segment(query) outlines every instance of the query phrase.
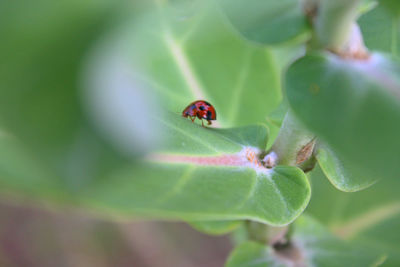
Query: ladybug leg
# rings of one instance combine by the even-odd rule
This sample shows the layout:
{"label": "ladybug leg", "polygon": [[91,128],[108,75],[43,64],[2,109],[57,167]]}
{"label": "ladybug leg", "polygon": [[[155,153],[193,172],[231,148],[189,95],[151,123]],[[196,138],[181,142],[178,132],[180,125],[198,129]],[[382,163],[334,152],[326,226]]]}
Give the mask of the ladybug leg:
{"label": "ladybug leg", "polygon": [[196,117],[193,116],[192,118],[191,116],[191,120],[193,123]]}
{"label": "ladybug leg", "polygon": [[202,123],[202,127],[204,127],[204,123],[202,119],[201,121]]}
{"label": "ladybug leg", "polygon": [[212,124],[210,120],[206,120],[208,121],[208,125],[211,125]]}

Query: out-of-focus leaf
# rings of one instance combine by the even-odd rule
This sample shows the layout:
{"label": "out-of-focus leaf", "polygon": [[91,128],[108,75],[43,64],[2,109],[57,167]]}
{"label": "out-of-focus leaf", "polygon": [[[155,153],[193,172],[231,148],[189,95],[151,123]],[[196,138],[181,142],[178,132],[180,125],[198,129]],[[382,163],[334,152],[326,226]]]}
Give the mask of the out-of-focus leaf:
{"label": "out-of-focus leaf", "polygon": [[379,5],[383,6],[391,15],[397,18],[400,18],[400,2],[396,0],[379,0]]}
{"label": "out-of-focus leaf", "polygon": [[221,235],[226,234],[234,230],[241,225],[242,221],[237,221],[234,220],[230,221],[193,221],[189,223],[193,228],[201,232],[212,235]]}
{"label": "out-of-focus leaf", "polygon": [[82,57],[91,42],[111,15],[114,5],[108,0],[94,1],[58,1],[40,0],[35,2],[29,1],[1,1],[0,6],[0,34],[2,38],[0,45],[0,57],[2,61],[0,68],[0,123],[2,127],[13,134],[39,153],[41,157],[53,162],[60,159],[60,155],[76,138],[85,122],[82,117],[77,88],[78,70]]}
{"label": "out-of-focus leaf", "polygon": [[313,216],[323,223],[331,226],[336,225],[345,225],[347,221],[360,217],[372,210],[378,210],[385,206],[390,206],[399,200],[398,189],[400,182],[398,179],[389,180],[381,180],[372,186],[362,191],[350,193],[339,191],[332,187],[328,180],[324,178],[324,174],[319,167],[316,167],[315,171],[311,172],[311,179],[313,190],[313,197],[307,210],[312,213]]}
{"label": "out-of-focus leaf", "polygon": [[[375,8],[369,12],[360,17],[358,21],[362,32],[363,38],[367,47],[372,50],[376,50],[385,52],[390,53],[395,56],[398,56],[400,53],[400,15],[398,12],[398,8],[389,7],[385,7],[385,1],[379,1],[379,5]],[[394,5],[398,5],[399,1],[393,1]]]}
{"label": "out-of-focus leaf", "polygon": [[222,10],[225,13],[235,29],[239,31],[245,38],[258,43],[272,45],[287,42],[307,33],[308,27],[305,14],[304,15],[300,1],[294,0],[283,0],[279,1],[269,0],[219,0]]}
{"label": "out-of-focus leaf", "polygon": [[[287,224],[299,215],[308,203],[310,195],[309,185],[306,177],[302,171],[296,167],[280,166],[270,170],[252,163],[247,153],[248,149],[255,151],[266,146],[266,128],[259,126],[227,129],[221,130],[201,127],[180,116],[172,115],[160,120],[164,126],[162,130],[166,136],[165,146],[149,155],[147,160],[139,164],[115,172],[107,177],[100,183],[88,186],[82,194],[83,200],[91,207],[117,214],[188,220],[222,220],[251,219],[275,225]],[[241,140],[251,140],[258,147],[245,147],[249,142]]]}
{"label": "out-of-focus leaf", "polygon": [[376,7],[378,3],[378,0],[361,0],[361,2],[358,7],[360,14],[362,14],[366,13],[370,11]]}
{"label": "out-of-focus leaf", "polygon": [[[3,40],[0,44],[0,56],[2,63],[0,67],[0,127],[12,136],[20,146],[20,163],[9,164],[6,171],[11,173],[11,167],[15,168],[15,174],[20,173],[21,177],[2,176],[3,184],[13,183],[21,179],[24,183],[17,183],[12,187],[3,186],[11,193],[31,196],[35,192],[40,192],[37,187],[50,188],[37,182],[34,175],[22,175],[22,173],[36,173],[31,164],[25,164],[22,153],[27,153],[26,157],[32,157],[38,165],[43,166],[49,174],[45,176],[56,181],[63,180],[61,191],[75,191],[104,172],[124,162],[124,159],[107,146],[91,128],[90,124],[82,111],[79,89],[79,72],[85,53],[111,18],[120,2],[107,0],[95,1],[61,1],[41,0],[33,2],[25,0],[21,1],[0,1],[0,34]],[[45,197],[45,192],[34,194],[35,197]],[[57,188],[51,187],[57,192]]]}
{"label": "out-of-focus leaf", "polygon": [[[10,194],[48,199],[47,195],[58,196],[78,191],[87,184],[111,169],[125,163],[125,159],[107,145],[92,128],[82,110],[78,81],[80,76],[79,72],[84,56],[91,45],[107,24],[122,1],[112,1],[106,0],[94,1],[64,0],[60,1],[42,0],[34,1],[25,0],[21,1],[0,1],[0,34],[3,40],[0,44],[0,56],[2,63],[0,67],[0,128],[13,137],[2,140],[4,147],[4,159],[9,162],[1,166],[2,170],[1,182],[4,195]],[[65,198],[71,201],[72,194]]]}
{"label": "out-of-focus leaf", "polygon": [[372,186],[360,192],[348,193],[342,192],[337,190],[331,186],[320,169],[316,168],[311,174],[313,196],[306,212],[316,218],[329,228],[334,233],[343,239],[356,241],[384,254],[387,255],[387,259],[382,266],[400,266],[400,247],[397,241],[400,240],[400,233],[398,230],[400,210],[400,201],[398,190],[400,184],[400,180],[396,179],[389,179],[381,180]]}
{"label": "out-of-focus leaf", "polygon": [[[398,227],[400,224],[400,217],[399,210],[400,204],[398,203],[396,208],[398,212],[394,215],[390,216],[383,220],[377,220],[378,222],[374,225],[363,230],[359,232],[356,236],[352,237],[355,240],[360,243],[366,244],[372,249],[376,251],[380,251],[386,254],[387,258],[382,266],[387,266],[394,267],[400,265],[400,248],[399,244],[400,240],[400,235],[398,231]],[[389,209],[393,210],[395,206],[390,206]]]}
{"label": "out-of-focus leaf", "polygon": [[61,180],[57,178],[54,174],[50,172],[46,166],[43,166],[42,162],[31,155],[17,139],[5,133],[0,133],[0,189],[3,195],[11,196],[16,192],[21,192],[30,197],[38,197],[55,200],[59,200],[63,198],[65,192],[61,190],[63,184]]}
{"label": "out-of-focus leaf", "polygon": [[[304,124],[330,146],[334,149],[340,159],[347,164],[351,164],[358,173],[363,174],[367,177],[397,179],[400,175],[399,165],[400,159],[400,124],[396,123],[400,120],[400,68],[398,62],[390,60],[378,54],[373,54],[370,59],[363,61],[344,60],[329,54],[318,53],[308,55],[295,62],[289,69],[286,76],[286,87],[289,102],[295,113]],[[371,178],[366,178],[366,182]]]}
{"label": "out-of-focus leaf", "polygon": [[353,169],[351,164],[347,164],[347,165],[338,158],[333,150],[326,145],[322,145],[319,146],[317,155],[316,156],[319,164],[324,173],[329,180],[337,189],[348,192],[352,192],[362,190],[376,182],[378,179],[375,177],[368,176]]}
{"label": "out-of-focus leaf", "polygon": [[353,242],[351,243],[340,240],[328,232],[325,228],[308,217],[300,217],[295,224],[296,229],[295,233],[292,237],[292,247],[284,247],[274,248],[268,247],[262,244],[248,241],[239,245],[231,254],[226,265],[228,267],[255,267],[284,266],[318,266],[322,267],[335,266],[353,266],[357,267],[374,266],[384,260],[384,255],[358,243]]}
{"label": "out-of-focus leaf", "polygon": [[172,112],[181,113],[188,104],[195,100],[203,99],[208,101],[217,109],[217,125],[228,127],[261,122],[265,122],[267,114],[273,110],[279,103],[281,99],[279,72],[279,68],[274,56],[270,49],[251,44],[237,36],[216,10],[216,4],[208,1],[198,4],[196,11],[188,16],[174,16],[176,7],[160,7],[160,13],[150,14],[125,25],[122,29],[118,29],[99,45],[98,53],[93,54],[97,65],[109,65],[109,59],[116,55],[131,63],[132,77],[143,84],[143,88],[157,95],[161,106]]}

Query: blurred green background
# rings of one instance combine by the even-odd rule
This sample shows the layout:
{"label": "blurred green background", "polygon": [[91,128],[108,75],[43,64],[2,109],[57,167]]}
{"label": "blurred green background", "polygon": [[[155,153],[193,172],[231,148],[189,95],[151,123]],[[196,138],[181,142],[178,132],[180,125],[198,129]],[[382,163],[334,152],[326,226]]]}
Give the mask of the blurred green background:
{"label": "blurred green background", "polygon": [[[62,1],[40,0],[36,1],[24,0],[13,1],[1,0],[0,6],[0,111],[1,135],[14,135],[24,142],[21,149],[35,153],[33,166],[51,164],[53,171],[58,173],[73,190],[78,188],[92,177],[120,161],[121,156],[102,141],[85,115],[79,97],[83,61],[93,44],[113,26],[153,7],[146,1],[84,0]],[[2,177],[9,177],[13,184],[2,184],[0,208],[0,266],[167,266],[222,266],[231,248],[228,238],[217,238],[209,237],[192,230],[189,226],[179,223],[130,222],[115,223],[94,218],[83,211],[78,211],[64,207],[60,210],[39,204],[12,194],[12,189],[25,182],[27,191],[46,191],[41,187],[40,176],[30,184],[26,184],[32,174],[22,162],[16,151],[7,149],[3,142],[2,149]],[[53,198],[61,199],[58,194],[53,194]],[[79,138],[79,145],[71,146]]]}

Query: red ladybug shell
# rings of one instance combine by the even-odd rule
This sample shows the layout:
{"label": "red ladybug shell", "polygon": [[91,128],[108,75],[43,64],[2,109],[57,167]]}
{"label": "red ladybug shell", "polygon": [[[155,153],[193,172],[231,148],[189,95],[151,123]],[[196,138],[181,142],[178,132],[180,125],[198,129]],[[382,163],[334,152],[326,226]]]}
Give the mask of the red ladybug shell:
{"label": "red ladybug shell", "polygon": [[211,120],[216,120],[216,113],[215,109],[211,104],[206,101],[202,100],[197,100],[188,105],[183,111],[182,114],[183,117],[190,117],[194,122],[195,117],[199,118],[200,119],[204,119],[208,121],[208,124],[211,124]]}

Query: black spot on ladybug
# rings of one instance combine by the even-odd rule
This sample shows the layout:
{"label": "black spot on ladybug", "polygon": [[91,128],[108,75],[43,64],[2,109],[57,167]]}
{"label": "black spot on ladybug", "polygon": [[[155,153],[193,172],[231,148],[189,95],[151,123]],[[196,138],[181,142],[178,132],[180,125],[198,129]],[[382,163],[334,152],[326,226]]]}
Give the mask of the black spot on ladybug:
{"label": "black spot on ladybug", "polygon": [[203,111],[204,109],[205,111],[205,107],[204,106],[200,106],[199,109]]}
{"label": "black spot on ladybug", "polygon": [[207,111],[207,120],[212,120],[212,112],[211,111]]}
{"label": "black spot on ladybug", "polygon": [[211,106],[211,104],[205,101],[203,101],[207,106]]}

